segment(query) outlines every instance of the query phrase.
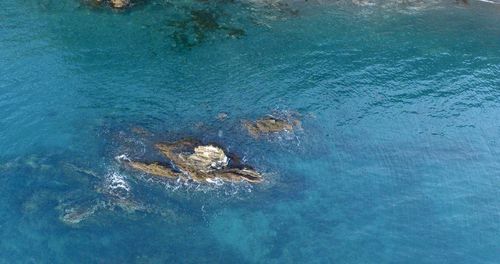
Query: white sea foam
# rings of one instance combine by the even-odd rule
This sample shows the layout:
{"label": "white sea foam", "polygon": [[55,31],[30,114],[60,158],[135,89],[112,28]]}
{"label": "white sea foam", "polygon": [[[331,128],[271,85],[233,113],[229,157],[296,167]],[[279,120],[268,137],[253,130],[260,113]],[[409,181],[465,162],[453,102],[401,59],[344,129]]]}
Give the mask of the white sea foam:
{"label": "white sea foam", "polygon": [[222,179],[218,178],[215,178],[213,179],[206,179],[206,181],[216,186],[221,186],[225,183],[224,182]]}
{"label": "white sea foam", "polygon": [[126,176],[122,174],[115,170],[111,170],[106,174],[105,181],[105,188],[108,192],[110,194],[115,196],[119,198],[125,198],[129,196],[130,194],[131,189],[130,185],[127,181]]}
{"label": "white sea foam", "polygon": [[217,196],[221,195],[226,196],[233,196],[241,192],[246,193],[252,191],[253,186],[250,184],[245,182],[235,183],[224,182],[223,180],[218,178],[210,179],[205,183],[199,183],[192,180],[181,179],[173,180],[165,179],[154,177],[149,176],[144,174],[138,176],[141,181],[147,182],[156,185],[163,186],[167,190],[173,192],[179,191],[188,193],[193,192],[212,193]]}
{"label": "white sea foam", "polygon": [[126,161],[131,161],[131,159],[126,155],[128,154],[120,154],[122,155],[115,156],[115,160],[119,162]]}

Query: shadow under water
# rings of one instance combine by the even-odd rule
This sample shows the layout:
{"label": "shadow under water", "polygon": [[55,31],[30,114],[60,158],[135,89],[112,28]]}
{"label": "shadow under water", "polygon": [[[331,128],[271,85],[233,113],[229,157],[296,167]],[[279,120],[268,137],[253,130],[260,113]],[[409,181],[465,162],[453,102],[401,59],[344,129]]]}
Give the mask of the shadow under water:
{"label": "shadow under water", "polygon": [[224,25],[219,23],[221,13],[217,10],[208,9],[206,10],[191,10],[189,17],[183,20],[170,22],[169,25],[175,28],[175,30],[172,37],[176,47],[192,48],[201,44],[205,41],[209,34],[212,34],[216,32],[223,32],[223,35],[230,38],[239,38],[245,35],[245,31],[240,28]]}
{"label": "shadow under water", "polygon": [[93,11],[106,13],[111,12],[125,15],[131,12],[147,9],[147,10],[154,9],[165,14],[165,30],[169,32],[172,43],[172,47],[176,49],[190,49],[199,46],[208,41],[216,39],[239,39],[245,36],[249,26],[260,25],[266,25],[265,20],[275,20],[281,18],[286,18],[293,17],[298,15],[298,9],[294,8],[284,1],[266,1],[262,2],[223,0],[211,1],[205,1],[201,0],[193,1],[132,0],[126,7],[120,8],[114,8],[110,0],[81,0],[84,8],[88,8]]}

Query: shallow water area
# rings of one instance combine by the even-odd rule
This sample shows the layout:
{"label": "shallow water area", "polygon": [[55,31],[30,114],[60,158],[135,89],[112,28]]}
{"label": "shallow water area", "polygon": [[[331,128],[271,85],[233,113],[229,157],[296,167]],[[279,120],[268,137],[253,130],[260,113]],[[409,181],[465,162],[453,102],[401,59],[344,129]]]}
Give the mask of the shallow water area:
{"label": "shallow water area", "polygon": [[[465,4],[452,1],[173,1],[151,0],[138,2],[128,10],[114,10],[105,6],[91,6],[80,0],[4,0],[0,9],[0,217],[0,263],[160,263],[171,262],[198,263],[496,263],[500,258],[500,190],[499,96],[500,78],[500,5],[473,0]],[[127,169],[119,160],[126,158],[169,163],[153,149],[156,142],[171,142],[187,137],[218,143],[266,176],[262,184],[224,183],[204,184],[166,180]],[[291,113],[299,115],[302,129],[253,138],[242,124],[244,120],[256,120],[270,114],[284,117]]]}

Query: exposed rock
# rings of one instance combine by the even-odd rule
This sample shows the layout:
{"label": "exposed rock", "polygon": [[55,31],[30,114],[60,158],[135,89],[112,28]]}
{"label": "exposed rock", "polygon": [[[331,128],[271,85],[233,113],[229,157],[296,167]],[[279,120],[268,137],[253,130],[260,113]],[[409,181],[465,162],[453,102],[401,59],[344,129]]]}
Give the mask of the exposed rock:
{"label": "exposed rock", "polygon": [[152,175],[170,178],[176,178],[180,176],[180,174],[175,172],[171,169],[158,163],[154,163],[148,164],[140,162],[132,161],[128,163],[129,166],[137,170],[139,170]]}
{"label": "exposed rock", "polygon": [[128,7],[130,4],[130,0],[109,0],[111,7],[118,9],[122,9]]}
{"label": "exposed rock", "polygon": [[187,158],[191,166],[201,169],[199,171],[208,172],[214,169],[220,169],[225,168],[228,164],[228,158],[222,149],[218,147],[210,145],[204,146],[198,146],[194,148],[194,153],[188,156]]}
{"label": "exposed rock", "polygon": [[267,116],[257,120],[253,122],[249,121],[244,121],[243,125],[247,130],[253,137],[257,138],[262,135],[281,132],[288,132],[292,131],[296,128],[299,128],[301,124],[300,120],[292,118],[288,119],[281,119],[271,116]]}
{"label": "exposed rock", "polygon": [[132,0],[83,0],[86,4],[92,7],[96,7],[95,8],[102,6],[104,4],[108,5],[113,8],[116,9],[124,9],[128,7],[132,4],[131,1]]}
{"label": "exposed rock", "polygon": [[130,167],[144,172],[153,175],[172,178],[187,177],[192,180],[198,182],[214,182],[218,179],[231,182],[239,182],[244,181],[254,183],[262,182],[262,175],[250,167],[239,164],[239,159],[235,156],[227,153],[220,147],[213,144],[202,145],[198,140],[187,140],[182,140],[172,143],[160,143],[156,144],[156,148],[167,158],[173,162],[174,164],[182,173],[177,173],[172,170],[157,163],[147,164],[133,161],[129,163]]}
{"label": "exposed rock", "polygon": [[231,182],[244,180],[253,183],[258,183],[262,181],[262,175],[255,171],[249,168],[245,168],[241,169],[231,169],[223,170],[215,172],[215,177],[220,178],[226,181],[233,181]]}

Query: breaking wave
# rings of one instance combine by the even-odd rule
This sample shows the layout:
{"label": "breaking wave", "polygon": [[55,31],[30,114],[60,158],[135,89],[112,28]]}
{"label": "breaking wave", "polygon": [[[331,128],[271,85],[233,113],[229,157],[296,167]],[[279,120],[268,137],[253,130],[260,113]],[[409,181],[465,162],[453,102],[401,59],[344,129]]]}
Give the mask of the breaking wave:
{"label": "breaking wave", "polygon": [[105,190],[110,194],[118,198],[122,198],[122,199],[130,197],[131,187],[127,180],[127,176],[117,171],[112,169],[106,174],[105,179]]}

